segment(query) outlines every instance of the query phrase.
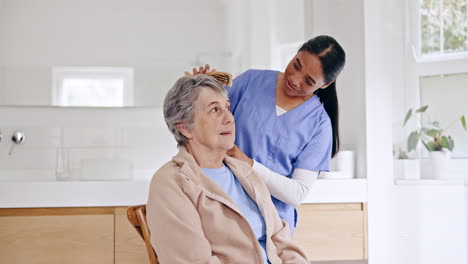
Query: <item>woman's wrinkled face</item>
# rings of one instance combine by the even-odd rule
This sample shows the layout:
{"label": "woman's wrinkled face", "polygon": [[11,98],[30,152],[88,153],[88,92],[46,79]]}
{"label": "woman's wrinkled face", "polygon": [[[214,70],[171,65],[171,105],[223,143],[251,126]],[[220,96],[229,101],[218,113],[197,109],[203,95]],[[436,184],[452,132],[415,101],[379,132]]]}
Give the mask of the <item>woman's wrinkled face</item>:
{"label": "woman's wrinkled face", "polygon": [[191,147],[202,147],[214,151],[226,151],[234,146],[235,134],[235,124],[233,116],[230,110],[230,102],[225,94],[218,93],[209,87],[204,87],[199,94],[196,104],[196,111],[193,128],[190,132],[192,138],[190,141]]}
{"label": "woman's wrinkled face", "polygon": [[321,88],[325,88],[333,82],[325,83],[325,81],[321,61],[317,55],[304,51],[299,51],[296,55],[289,63],[285,71],[285,75],[283,89],[286,95],[291,96],[309,96],[313,95],[315,91]]}

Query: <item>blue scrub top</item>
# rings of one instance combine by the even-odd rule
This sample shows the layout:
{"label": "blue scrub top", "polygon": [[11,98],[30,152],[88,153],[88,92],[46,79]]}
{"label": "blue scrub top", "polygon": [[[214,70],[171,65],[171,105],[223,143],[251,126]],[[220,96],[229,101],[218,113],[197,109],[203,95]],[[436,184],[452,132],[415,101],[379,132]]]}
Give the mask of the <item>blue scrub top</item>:
{"label": "blue scrub top", "polygon": [[[271,170],[291,178],[294,169],[298,168],[317,171],[329,171],[332,148],[332,129],[330,120],[318,97],[313,96],[300,105],[279,116],[276,115],[276,85],[279,72],[267,70],[248,70],[234,79],[232,87],[228,88],[228,95],[231,102],[231,110],[236,120],[236,139],[235,144],[250,157],[264,165]],[[289,224],[291,231],[295,228],[297,221],[296,211],[294,207],[273,197],[272,198],[280,217]]]}

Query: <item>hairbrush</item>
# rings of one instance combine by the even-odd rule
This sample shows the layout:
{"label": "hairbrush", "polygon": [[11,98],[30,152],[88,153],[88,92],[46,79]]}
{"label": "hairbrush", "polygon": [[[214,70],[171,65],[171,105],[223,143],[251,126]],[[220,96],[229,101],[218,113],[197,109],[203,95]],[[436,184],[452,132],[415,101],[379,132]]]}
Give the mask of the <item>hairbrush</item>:
{"label": "hairbrush", "polygon": [[[220,72],[214,71],[215,72],[210,72],[206,74],[204,74],[212,77],[216,79],[216,81],[220,83],[221,85],[231,87],[232,85],[232,75],[229,73],[224,72]],[[193,74],[188,73],[190,72],[185,72],[185,76],[193,76]]]}

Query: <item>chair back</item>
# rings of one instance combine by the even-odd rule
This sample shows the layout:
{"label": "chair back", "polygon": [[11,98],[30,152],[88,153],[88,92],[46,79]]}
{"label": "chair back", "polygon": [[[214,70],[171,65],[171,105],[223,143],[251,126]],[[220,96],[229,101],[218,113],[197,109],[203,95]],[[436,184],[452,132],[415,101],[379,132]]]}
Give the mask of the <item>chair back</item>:
{"label": "chair back", "polygon": [[134,206],[128,207],[127,212],[127,216],[129,221],[135,228],[146,244],[147,250],[149,256],[150,264],[158,264],[158,261],[156,253],[153,248],[150,241],[150,232],[147,224],[146,217],[146,205],[138,205]]}

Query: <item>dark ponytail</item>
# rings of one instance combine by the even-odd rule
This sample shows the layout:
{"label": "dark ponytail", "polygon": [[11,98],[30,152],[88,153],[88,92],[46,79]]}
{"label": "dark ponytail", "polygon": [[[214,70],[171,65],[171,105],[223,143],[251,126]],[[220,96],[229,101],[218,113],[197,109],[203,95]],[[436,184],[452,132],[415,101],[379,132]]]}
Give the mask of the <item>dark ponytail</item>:
{"label": "dark ponytail", "polygon": [[345,52],[336,40],[330,36],[322,35],[323,36],[318,36],[310,40],[303,44],[299,51],[305,51],[318,56],[321,62],[323,70],[325,83],[333,82],[328,87],[317,90],[315,93],[319,98],[331,121],[332,127],[333,137],[332,158],[338,152],[340,144],[339,134],[338,105],[338,100],[336,88],[336,79],[343,68],[345,64]]}
{"label": "dark ponytail", "polygon": [[317,90],[315,93],[319,98],[330,119],[332,127],[333,137],[332,158],[338,151],[340,146],[339,129],[339,124],[338,120],[339,120],[338,102],[336,90],[336,80],[326,88]]}

